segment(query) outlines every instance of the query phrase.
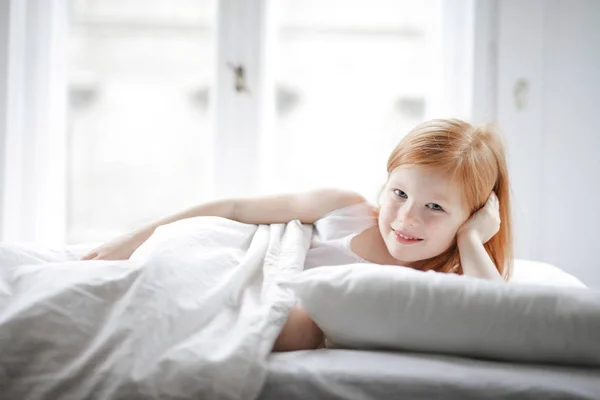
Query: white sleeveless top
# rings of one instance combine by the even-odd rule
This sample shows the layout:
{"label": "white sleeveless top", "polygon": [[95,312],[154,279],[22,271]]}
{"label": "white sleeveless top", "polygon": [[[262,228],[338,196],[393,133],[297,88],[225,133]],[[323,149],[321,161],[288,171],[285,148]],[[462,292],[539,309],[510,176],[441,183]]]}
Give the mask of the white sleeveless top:
{"label": "white sleeveless top", "polygon": [[340,265],[352,263],[370,263],[351,251],[350,244],[353,237],[361,233],[365,230],[377,224],[377,215],[374,210],[374,206],[367,202],[363,202],[332,211],[315,222],[310,247],[307,254],[304,269],[308,269],[320,266],[335,265]]}

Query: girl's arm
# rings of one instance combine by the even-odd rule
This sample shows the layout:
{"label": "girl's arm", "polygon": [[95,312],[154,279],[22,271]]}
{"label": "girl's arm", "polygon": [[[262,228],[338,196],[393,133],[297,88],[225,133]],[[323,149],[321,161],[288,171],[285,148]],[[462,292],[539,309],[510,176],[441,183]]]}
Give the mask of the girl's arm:
{"label": "girl's arm", "polygon": [[[186,218],[201,216],[218,216],[250,224],[260,224],[283,223],[297,219],[304,223],[312,223],[333,210],[365,201],[361,195],[353,192],[335,189],[322,189],[307,192],[251,198],[235,198],[209,202],[195,206],[153,222],[133,232],[121,236],[97,248],[84,257],[83,260],[120,259],[128,259],[139,246],[150,237],[157,227]],[[323,340],[323,333],[302,308],[295,306],[290,312],[287,320],[273,347],[273,351],[287,351],[311,349],[317,349]]]}
{"label": "girl's arm", "polygon": [[297,219],[304,223],[312,223],[331,211],[350,205],[365,201],[361,195],[351,191],[336,189],[320,189],[305,192],[249,198],[232,198],[203,203],[157,220],[116,238],[93,250],[81,259],[86,260],[109,260],[128,259],[134,251],[150,237],[157,227],[171,223],[182,219],[201,216],[217,216],[251,224],[262,224],[283,223]]}
{"label": "girl's arm", "polygon": [[494,263],[486,251],[481,240],[475,235],[470,235],[460,235],[457,240],[460,257],[460,261],[464,275],[487,279],[494,280],[503,280]]}

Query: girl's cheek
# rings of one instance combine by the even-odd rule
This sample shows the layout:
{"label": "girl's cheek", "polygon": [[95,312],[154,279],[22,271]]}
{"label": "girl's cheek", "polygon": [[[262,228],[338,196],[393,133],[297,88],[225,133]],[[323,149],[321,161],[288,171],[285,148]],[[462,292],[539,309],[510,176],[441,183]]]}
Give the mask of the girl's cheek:
{"label": "girl's cheek", "polygon": [[439,216],[432,216],[430,215],[422,219],[423,223],[423,227],[429,232],[431,232],[439,236],[451,235],[454,228],[448,221],[444,221],[444,218],[439,218]]}
{"label": "girl's cheek", "polygon": [[423,221],[423,224],[427,226],[427,227],[436,228],[440,225],[439,222],[440,222],[438,218],[436,218],[430,214],[429,213],[422,216],[421,220]]}
{"label": "girl's cheek", "polygon": [[394,211],[393,206],[389,205],[384,205],[386,206],[382,207],[381,216],[385,219],[389,219],[394,213]]}

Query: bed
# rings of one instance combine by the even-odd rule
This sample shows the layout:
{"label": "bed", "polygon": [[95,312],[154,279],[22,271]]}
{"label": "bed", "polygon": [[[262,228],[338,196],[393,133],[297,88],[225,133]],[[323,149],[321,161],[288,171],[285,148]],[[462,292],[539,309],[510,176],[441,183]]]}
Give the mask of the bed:
{"label": "bed", "polygon": [[[53,249],[28,245],[0,245],[0,333],[0,399],[145,399],[149,398],[288,399],[499,399],[600,399],[600,368],[594,366],[552,365],[489,360],[439,354],[396,351],[364,351],[345,349],[325,349],[280,353],[268,353],[294,299],[273,285],[274,274],[295,273],[309,242],[310,232],[298,224],[263,227],[239,226],[230,221],[203,220],[202,224],[181,223],[152,237],[133,261],[83,263],[76,261],[95,245],[72,246]],[[206,283],[206,276],[213,277],[212,286],[224,284],[217,298],[198,297],[198,287]],[[542,264],[522,261],[516,276],[524,282],[530,281]],[[574,277],[568,278],[553,266],[548,283],[579,285]],[[208,276],[198,269],[199,264],[213,269]],[[232,340],[221,340],[233,333]]]}

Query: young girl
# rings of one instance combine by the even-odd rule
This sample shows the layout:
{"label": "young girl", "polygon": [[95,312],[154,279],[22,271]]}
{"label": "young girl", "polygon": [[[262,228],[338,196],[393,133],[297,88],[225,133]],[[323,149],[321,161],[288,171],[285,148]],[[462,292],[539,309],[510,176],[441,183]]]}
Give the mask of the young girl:
{"label": "young girl", "polygon": [[[338,265],[358,262],[403,266],[417,269],[460,274],[495,280],[508,279],[512,266],[512,245],[509,200],[509,184],[504,149],[499,137],[490,131],[456,119],[428,121],[419,125],[400,141],[388,159],[388,180],[379,192],[377,206],[370,205],[360,194],[344,190],[324,189],[309,192],[252,198],[234,198],[205,203],[159,220],[98,247],[82,259],[127,259],[160,225],[195,216],[219,216],[250,224],[283,223],[297,219],[304,223],[314,224],[314,232],[304,269],[327,265]],[[324,338],[322,332],[300,307],[295,307],[290,313],[287,321],[274,346],[275,351],[317,348]]]}

